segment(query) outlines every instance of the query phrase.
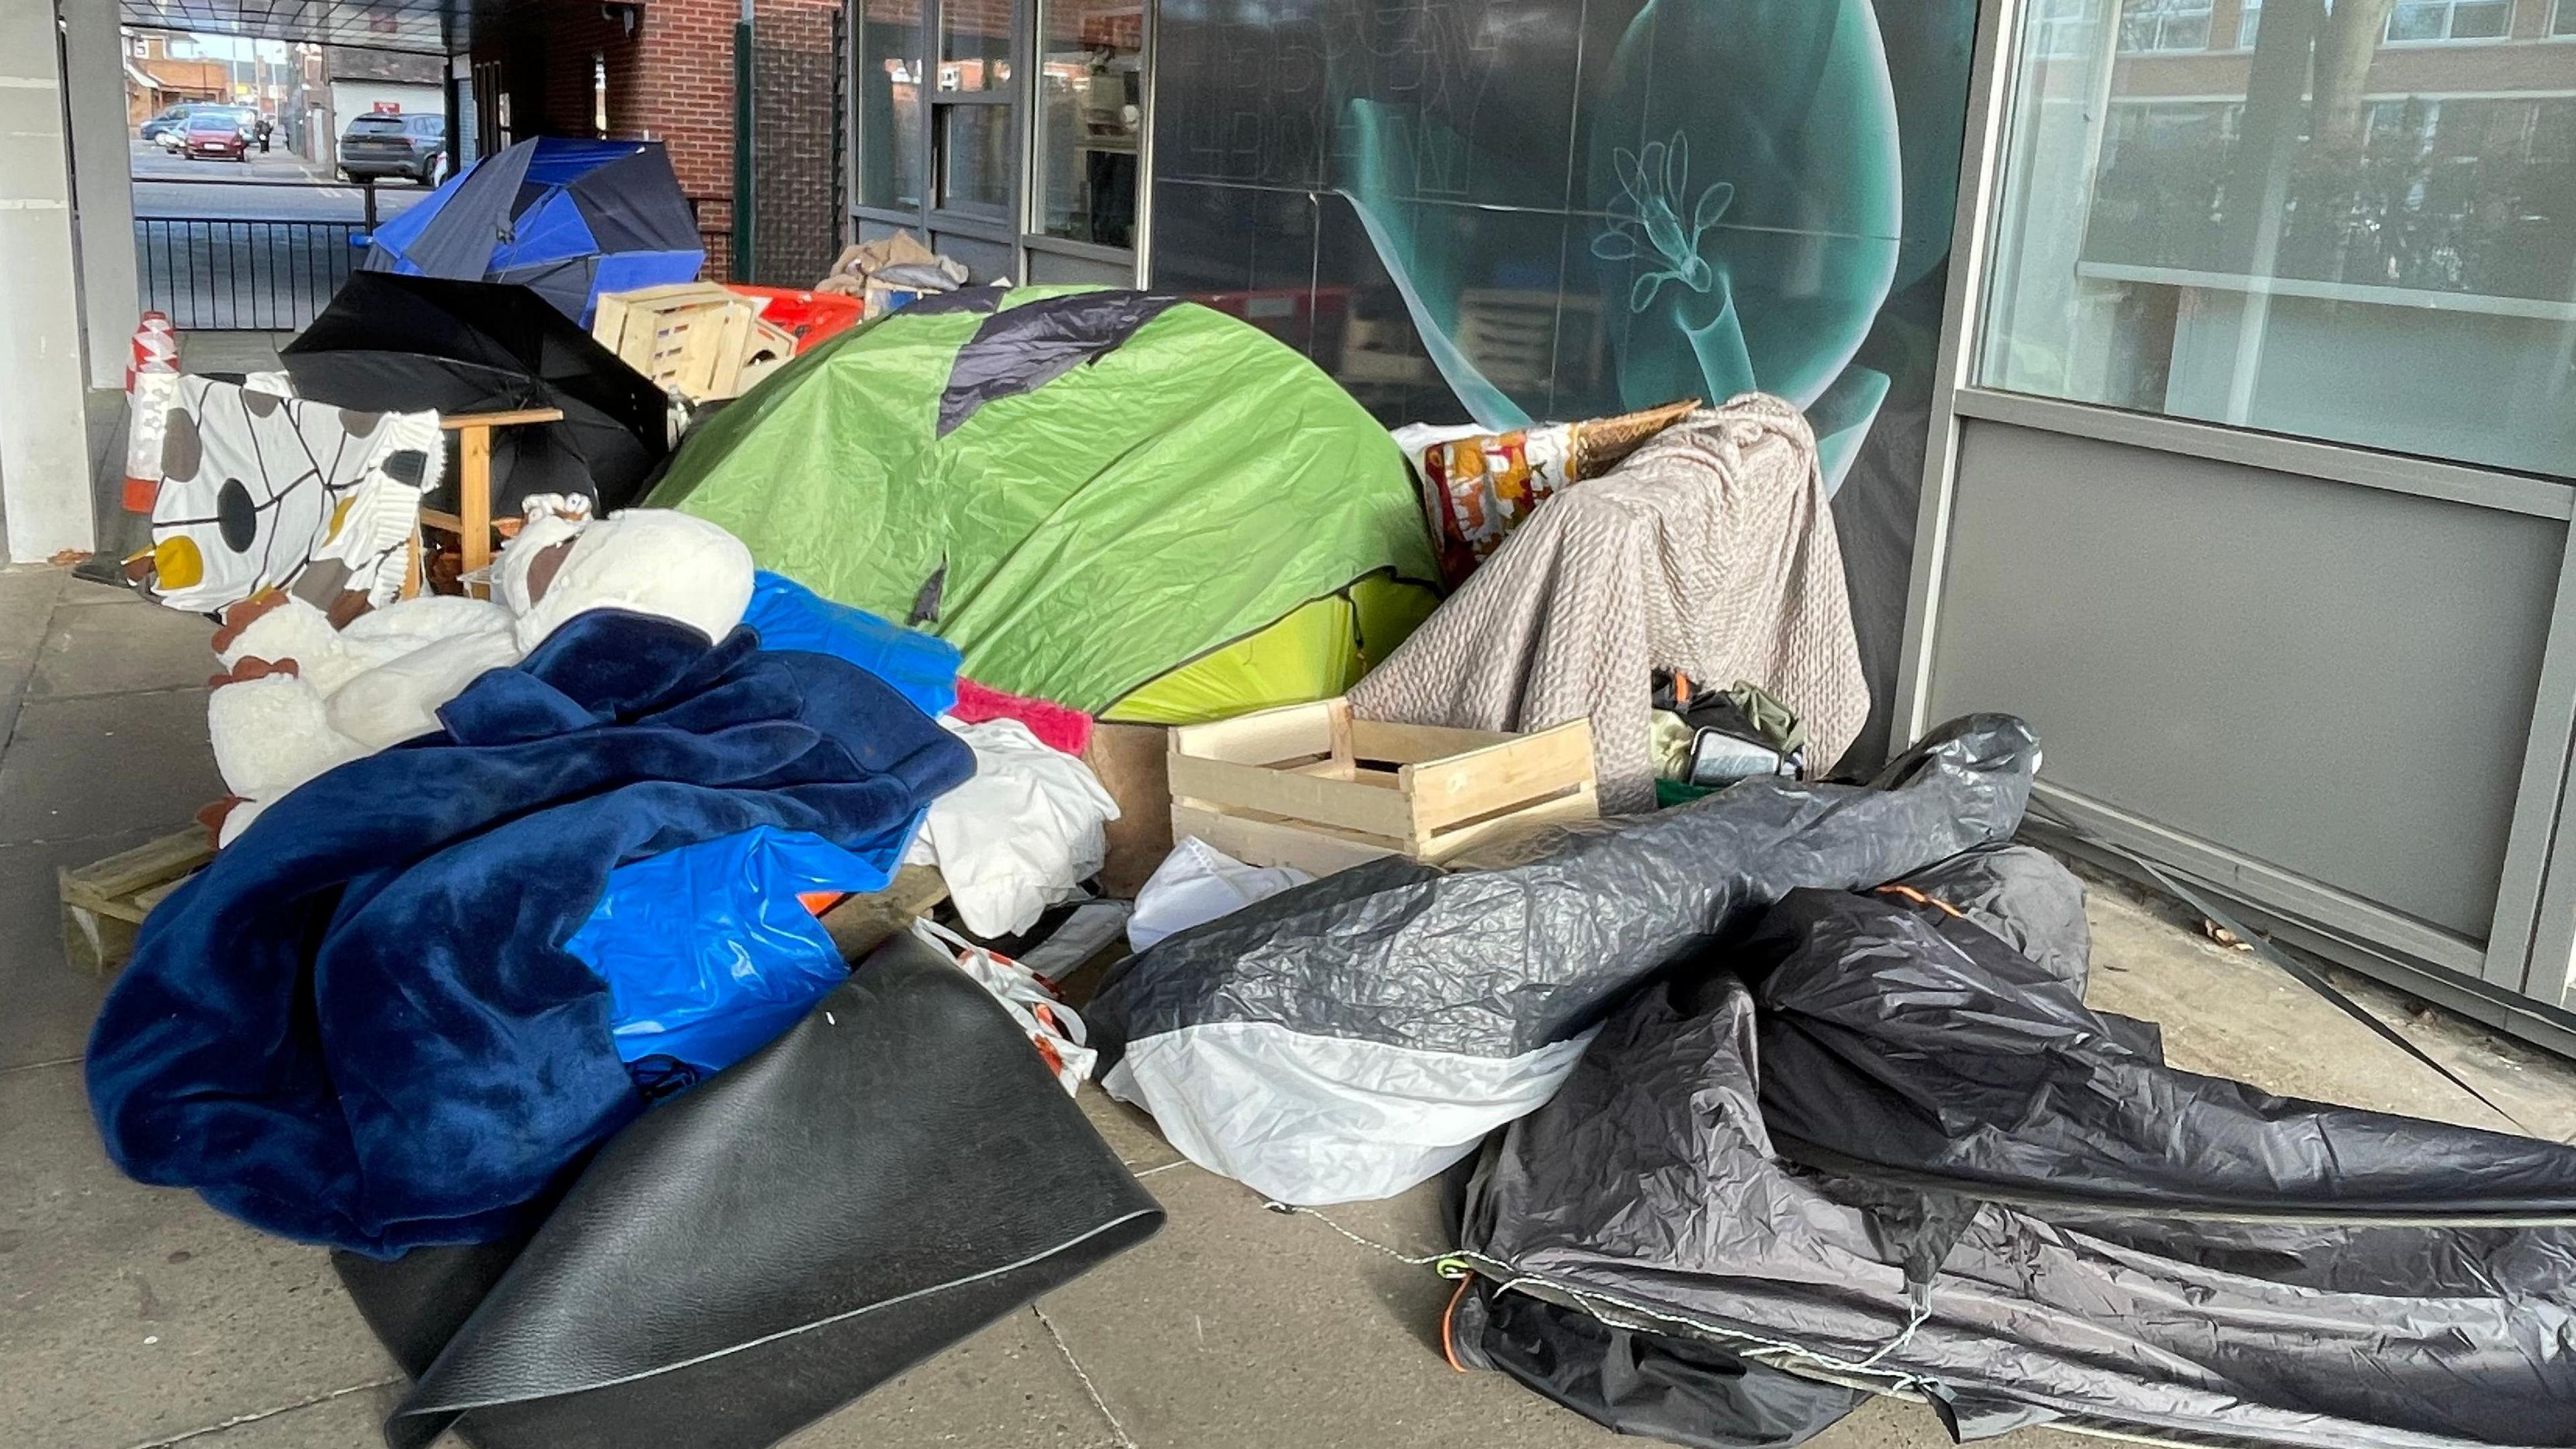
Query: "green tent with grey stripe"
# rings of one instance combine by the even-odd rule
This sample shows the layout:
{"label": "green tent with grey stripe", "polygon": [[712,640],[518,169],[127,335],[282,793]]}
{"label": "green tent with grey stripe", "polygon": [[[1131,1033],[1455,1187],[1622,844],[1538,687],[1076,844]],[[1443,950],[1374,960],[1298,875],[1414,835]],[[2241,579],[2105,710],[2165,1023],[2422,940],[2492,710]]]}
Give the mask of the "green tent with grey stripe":
{"label": "green tent with grey stripe", "polygon": [[1434,606],[1435,556],[1408,467],[1390,437],[1337,384],[1295,351],[1236,318],[1171,297],[1127,290],[973,288],[917,302],[807,353],[694,431],[647,502],[714,520],[743,539],[759,563],[838,601],[929,630],[960,646],[970,678],[1116,719],[1180,724],[1341,693]]}

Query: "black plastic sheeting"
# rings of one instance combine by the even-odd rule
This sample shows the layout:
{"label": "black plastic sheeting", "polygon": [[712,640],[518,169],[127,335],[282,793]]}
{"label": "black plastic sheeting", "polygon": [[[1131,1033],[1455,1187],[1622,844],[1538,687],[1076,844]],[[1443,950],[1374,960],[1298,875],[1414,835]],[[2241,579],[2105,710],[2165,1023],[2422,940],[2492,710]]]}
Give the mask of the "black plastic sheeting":
{"label": "black plastic sheeting", "polygon": [[630,505],[668,449],[668,403],[658,389],[535,293],[516,285],[361,271],[347,279],[326,309],[279,356],[300,397],[367,412],[435,410],[445,414],[553,407],[565,413],[561,422],[504,428],[493,434],[492,467],[495,517],[513,517],[524,496],[552,493],[589,495],[602,514]]}
{"label": "black plastic sheeting", "polygon": [[1538,833],[1473,869],[1446,870],[1397,857],[1368,862],[1178,934],[1119,965],[1084,1014],[1096,1040],[1111,1049],[1156,1033],[1225,1021],[1274,1023],[1299,1032],[1463,1054],[1509,1056],[1575,1035],[1648,975],[1746,925],[1741,915],[1803,885],[1873,883],[2013,834],[2039,760],[2036,739],[2018,718],[1981,714],[1948,723],[1893,761],[1866,786],[1757,779],[1677,809]]}
{"label": "black plastic sheeting", "polygon": [[1491,1282],[1617,1327],[1689,1339],[1780,1369],[1927,1398],[1965,1439],[2039,1422],[2188,1442],[2350,1449],[2576,1444],[2576,1229],[2480,1222],[2496,1213],[2552,1213],[2576,1178],[2576,1148],[2278,1098],[2163,1066],[2153,1028],[2083,1008],[2081,888],[2047,856],[2005,847],[1914,875],[1904,891],[1792,893],[1754,931],[1632,997],[1610,1018],[1558,1096],[1493,1143],[1470,1189],[1462,1236],[1466,1261]]}
{"label": "black plastic sheeting", "polygon": [[416,1383],[385,1425],[393,1449],[421,1449],[450,1427],[481,1449],[752,1449],[772,1443],[1155,1233],[1164,1215],[1059,1085],[1008,1014],[961,971],[906,935],[880,949],[787,1036],[629,1126],[602,1149],[527,1243],[419,1250],[388,1263],[336,1253],[334,1263],[370,1325]]}
{"label": "black plastic sheeting", "polygon": [[[1779,961],[1758,986],[1763,1114],[1776,1146],[1793,1158],[1844,1172],[1987,1198],[2186,1216],[2308,1221],[2436,1219],[2459,1225],[2532,1215],[2576,1222],[2576,1151],[2557,1143],[2270,1095],[2245,1084],[2166,1067],[2155,1041],[2084,1006],[2082,981],[2028,958],[1972,919],[1894,896],[1802,891],[1786,896],[1744,948],[1740,970]],[[1924,894],[1943,900],[1937,879]]]}
{"label": "black plastic sheeting", "polygon": [[1444,1343],[1454,1362],[1463,1368],[1499,1370],[1561,1406],[1622,1434],[1653,1438],[1695,1449],[1794,1449],[1839,1422],[1871,1395],[1865,1391],[1785,1372],[1687,1337],[1613,1326],[1580,1311],[1522,1294],[1501,1292],[1487,1280],[1469,1279],[1444,1323]]}

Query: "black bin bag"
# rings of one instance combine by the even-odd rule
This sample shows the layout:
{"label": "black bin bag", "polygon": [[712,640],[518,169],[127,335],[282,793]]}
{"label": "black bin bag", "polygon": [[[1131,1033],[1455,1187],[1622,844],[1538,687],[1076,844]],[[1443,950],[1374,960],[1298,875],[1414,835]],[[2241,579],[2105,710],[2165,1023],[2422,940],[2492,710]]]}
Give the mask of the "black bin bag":
{"label": "black bin bag", "polygon": [[636,1121],[599,1151],[525,1243],[417,1250],[390,1263],[335,1253],[335,1265],[370,1325],[416,1382],[385,1425],[393,1449],[421,1449],[450,1427],[479,1449],[748,1449],[771,1444],[1154,1234],[1164,1214],[1062,1090],[1013,1020],[973,981],[910,936],[878,949],[798,1026],[759,1053]]}

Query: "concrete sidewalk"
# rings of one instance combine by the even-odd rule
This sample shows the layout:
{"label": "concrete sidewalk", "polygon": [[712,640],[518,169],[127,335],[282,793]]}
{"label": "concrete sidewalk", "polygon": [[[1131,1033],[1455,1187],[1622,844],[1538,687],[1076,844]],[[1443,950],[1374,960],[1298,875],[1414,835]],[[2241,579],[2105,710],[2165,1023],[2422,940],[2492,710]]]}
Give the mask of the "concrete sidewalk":
{"label": "concrete sidewalk", "polygon": [[[80,1054],[102,984],[64,965],[53,874],[171,831],[221,791],[204,736],[209,623],[38,567],[0,571],[0,1165],[0,1445],[118,1449],[349,1449],[372,1444],[400,1379],[337,1285],[322,1252],[266,1238],[215,1214],[190,1194],[128,1183],[103,1160],[81,1091]],[[790,1442],[802,1449],[905,1449],[932,1445],[1284,1449],[1532,1449],[1625,1443],[1495,1376],[1453,1374],[1436,1349],[1436,1325],[1449,1285],[1400,1259],[1445,1249],[1436,1184],[1397,1201],[1292,1216],[1271,1212],[1249,1191],[1181,1162],[1143,1118],[1086,1091],[1091,1116],[1171,1214],[1160,1238],[935,1359]],[[2487,1111],[2251,957],[2215,947],[2119,887],[2095,885],[2095,1001],[2161,1023],[2176,1065],[2240,1077],[2274,1090],[2492,1127]],[[2355,984],[2373,1008],[2538,1130],[2576,1141],[2576,1069]],[[1927,1409],[1881,1401],[1814,1442],[1822,1449],[1889,1449],[1949,1442]],[[2018,1449],[2097,1442],[2028,1430],[2000,1442]]]}

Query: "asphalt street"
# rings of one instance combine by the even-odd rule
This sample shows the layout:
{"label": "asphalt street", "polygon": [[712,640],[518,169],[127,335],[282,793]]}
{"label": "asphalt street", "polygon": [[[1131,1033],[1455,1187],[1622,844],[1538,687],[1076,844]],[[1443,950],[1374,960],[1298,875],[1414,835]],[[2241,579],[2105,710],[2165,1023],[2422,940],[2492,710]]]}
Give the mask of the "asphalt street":
{"label": "asphalt street", "polygon": [[[359,222],[364,218],[363,191],[277,147],[265,156],[254,150],[247,162],[191,160],[138,140],[129,142],[136,216],[160,218]],[[378,219],[395,216],[428,194],[428,189],[401,180],[378,185]]]}
{"label": "asphalt street", "polygon": [[[312,319],[360,259],[365,228],[365,193],[280,148],[242,162],[186,159],[139,140],[130,143],[138,269],[144,307],[166,313],[180,330],[296,331]],[[378,185],[377,221],[398,215],[428,194],[428,189],[400,181]]]}

